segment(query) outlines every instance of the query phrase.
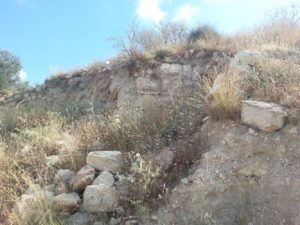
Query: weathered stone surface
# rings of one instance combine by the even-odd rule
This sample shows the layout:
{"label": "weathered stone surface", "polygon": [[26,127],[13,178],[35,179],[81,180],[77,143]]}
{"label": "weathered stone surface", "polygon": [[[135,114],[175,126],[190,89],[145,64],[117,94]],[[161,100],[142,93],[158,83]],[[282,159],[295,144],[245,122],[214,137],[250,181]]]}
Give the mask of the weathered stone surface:
{"label": "weathered stone surface", "polygon": [[111,217],[109,224],[110,225],[119,225],[121,221],[120,219],[112,218]]}
{"label": "weathered stone surface", "polygon": [[103,223],[101,222],[96,222],[92,225],[103,225]]}
{"label": "weathered stone surface", "polygon": [[270,132],[274,132],[280,129],[284,126],[288,114],[286,109],[274,103],[270,103],[255,101],[243,101],[242,106],[241,120],[245,124],[258,129]]}
{"label": "weathered stone surface", "polygon": [[87,213],[78,212],[74,214],[69,218],[65,220],[65,224],[68,225],[91,225],[93,220],[93,216],[92,216]]}
{"label": "weathered stone surface", "polygon": [[72,191],[78,192],[82,191],[89,185],[93,182],[95,174],[95,170],[93,167],[86,165],[88,166],[85,166],[78,171],[75,177],[71,180]]}
{"label": "weathered stone surface", "polygon": [[160,73],[164,76],[176,76],[180,75],[183,71],[182,65],[177,64],[173,64],[163,63],[162,65],[161,63],[160,69]]}
{"label": "weathered stone surface", "polygon": [[226,76],[226,74],[222,73],[220,74],[214,79],[213,84],[210,90],[209,91],[208,95],[208,99],[211,100],[213,96],[214,95],[219,92],[219,91],[222,87],[224,80],[224,79]]}
{"label": "weathered stone surface", "polygon": [[72,214],[72,213],[76,212],[79,208],[79,203],[82,201],[77,193],[71,193],[69,194],[61,194],[59,195],[54,197],[53,206],[54,209],[58,212],[67,212]]}
{"label": "weathered stone surface", "polygon": [[300,207],[300,172],[299,168],[300,146],[300,141],[298,136],[286,131],[286,127],[275,133],[267,133],[261,132],[256,136],[248,132],[248,128],[236,122],[230,121],[217,121],[207,120],[201,130],[201,148],[205,152],[197,163],[193,165],[192,169],[186,178],[188,182],[181,183],[172,190],[167,206],[157,212],[159,225],[170,225],[174,224],[187,225],[196,224],[195,220],[204,224],[227,225],[256,224],[258,217],[261,224],[277,224],[279,220],[289,224],[298,224]]}
{"label": "weathered stone surface", "polygon": [[251,70],[251,64],[252,66],[257,58],[258,57],[262,55],[260,53],[256,51],[246,50],[242,50],[237,53],[236,53],[234,57],[231,61],[229,67],[229,68],[231,71],[235,71],[236,73],[245,74],[250,72]]}
{"label": "weathered stone surface", "polygon": [[108,171],[102,171],[95,180],[94,179],[93,185],[97,185],[104,184],[110,187],[114,185],[115,181],[115,180],[112,174]]}
{"label": "weathered stone surface", "polygon": [[[26,92],[8,96],[5,96],[3,101],[0,101],[0,104],[10,104],[14,105],[19,103],[32,102],[41,100],[46,103],[52,103],[56,101],[73,101],[81,104],[89,101],[93,98],[94,109],[99,110],[104,110],[99,104],[107,106],[116,104],[120,106],[126,102],[134,100],[142,96],[155,95],[171,101],[173,96],[197,94],[199,90],[195,89],[193,85],[186,85],[194,81],[196,85],[201,80],[200,75],[215,71],[219,72],[223,63],[230,60],[218,54],[216,61],[215,54],[208,54],[203,51],[195,62],[181,62],[180,57],[171,58],[163,62],[160,60],[146,65],[142,63],[138,65],[139,69],[132,74],[128,69],[128,65],[123,61],[121,62],[117,60],[114,62],[104,66],[93,65],[92,67],[77,70],[74,72],[62,73],[60,77],[48,79],[39,89],[33,89]],[[89,108],[89,104],[84,107]]]}
{"label": "weathered stone surface", "polygon": [[118,195],[117,191],[113,188],[103,184],[99,185],[94,185],[88,186],[85,190],[83,197],[83,205],[85,210],[90,213],[109,212],[115,211],[118,206],[119,195]]}
{"label": "weathered stone surface", "polygon": [[249,165],[245,167],[240,170],[239,169],[239,174],[243,175],[247,177],[261,177],[261,176],[266,174],[267,172],[263,167],[258,164],[260,163],[255,163],[250,165]]}
{"label": "weathered stone surface", "polygon": [[119,194],[120,198],[120,200],[124,201],[128,201],[133,194],[132,189],[132,182],[126,177],[122,175],[119,175],[118,178],[118,182],[116,182],[116,188]]}
{"label": "weathered stone surface", "polygon": [[123,165],[122,153],[118,151],[97,151],[93,152],[90,152],[87,157],[87,164],[101,171],[107,170],[108,171],[115,172],[119,172]]}
{"label": "weathered stone surface", "polygon": [[75,174],[73,171],[66,169],[67,170],[63,170],[62,169],[58,171],[54,178],[55,189],[55,193],[56,195],[69,192],[70,187],[70,183],[72,179]]}
{"label": "weathered stone surface", "polygon": [[148,76],[146,77],[140,77],[136,79],[136,85],[139,92],[139,93],[148,94],[159,94],[160,90],[160,83],[159,79],[155,79]]}
{"label": "weathered stone surface", "polygon": [[165,170],[169,169],[173,162],[175,155],[175,153],[168,148],[163,148],[155,157],[155,162],[161,169]]}
{"label": "weathered stone surface", "polygon": [[140,224],[139,221],[135,220],[132,220],[128,221],[124,224],[127,225],[139,225]]}

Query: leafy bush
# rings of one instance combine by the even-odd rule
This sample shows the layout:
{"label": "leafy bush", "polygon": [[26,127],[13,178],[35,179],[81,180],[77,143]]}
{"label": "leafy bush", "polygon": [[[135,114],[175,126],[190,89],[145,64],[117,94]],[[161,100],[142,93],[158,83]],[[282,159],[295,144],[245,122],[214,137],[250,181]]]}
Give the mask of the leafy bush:
{"label": "leafy bush", "polygon": [[10,51],[0,49],[0,91],[3,92],[14,92],[27,90],[29,87],[28,83],[24,82],[21,81],[19,76],[18,74],[21,70],[22,67],[19,58],[11,53]]}
{"label": "leafy bush", "polygon": [[17,57],[10,52],[6,50],[0,50],[0,90],[2,91],[9,88],[15,83],[19,80],[18,73],[21,69],[21,64],[18,57]]}

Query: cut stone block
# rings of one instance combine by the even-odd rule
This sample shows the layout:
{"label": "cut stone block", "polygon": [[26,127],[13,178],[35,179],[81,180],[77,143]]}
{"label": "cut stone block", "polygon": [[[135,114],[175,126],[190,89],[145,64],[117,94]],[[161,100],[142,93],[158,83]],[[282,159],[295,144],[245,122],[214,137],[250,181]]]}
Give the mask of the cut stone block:
{"label": "cut stone block", "polygon": [[87,164],[93,167],[98,170],[102,171],[106,170],[112,172],[119,172],[121,169],[123,165],[122,153],[118,151],[97,151],[93,152],[90,152],[87,157]]}
{"label": "cut stone block", "polygon": [[286,109],[274,103],[270,103],[257,101],[253,101],[247,100],[249,101],[244,101],[242,102],[242,106],[241,119],[243,123],[251,127],[252,127],[265,131],[269,132],[273,132],[277,131],[283,127],[286,121],[288,114]]}

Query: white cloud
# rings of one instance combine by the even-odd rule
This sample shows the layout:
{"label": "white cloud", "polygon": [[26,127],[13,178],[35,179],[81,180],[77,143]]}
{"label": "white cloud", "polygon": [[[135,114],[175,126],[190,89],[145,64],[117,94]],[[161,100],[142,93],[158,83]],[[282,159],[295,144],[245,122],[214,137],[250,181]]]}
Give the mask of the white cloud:
{"label": "white cloud", "polygon": [[232,3],[236,4],[237,3],[241,3],[245,2],[255,4],[265,4],[280,5],[284,5],[299,4],[300,2],[300,0],[244,0],[243,2],[240,0],[202,0],[207,3],[212,3],[216,4],[217,3],[226,3],[224,4]]}
{"label": "white cloud", "polygon": [[175,20],[182,21],[187,23],[191,22],[196,15],[200,12],[200,8],[198,7],[194,7],[189,4],[184,4],[186,5],[181,6],[178,11],[175,17]]}
{"label": "white cloud", "polygon": [[167,14],[167,12],[163,11],[160,6],[162,0],[138,0],[138,5],[136,11],[137,14],[141,19],[146,20],[151,22],[155,22],[157,23],[164,19],[164,18]]}
{"label": "white cloud", "polygon": [[23,4],[27,2],[27,0],[16,0],[18,4]]}
{"label": "white cloud", "polygon": [[21,70],[18,74],[19,77],[22,82],[23,80],[23,82],[27,80],[28,77],[26,72],[23,70]]}

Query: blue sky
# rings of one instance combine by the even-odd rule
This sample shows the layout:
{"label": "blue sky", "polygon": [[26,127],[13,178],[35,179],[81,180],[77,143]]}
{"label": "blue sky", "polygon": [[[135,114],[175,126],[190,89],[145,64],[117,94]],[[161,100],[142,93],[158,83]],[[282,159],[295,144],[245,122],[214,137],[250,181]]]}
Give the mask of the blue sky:
{"label": "blue sky", "polygon": [[183,21],[189,26],[207,22],[213,25],[222,32],[229,33],[252,26],[265,18],[265,13],[275,8],[300,2],[300,0],[188,0],[184,1],[176,0],[52,0],[0,0],[0,48],[10,50],[21,58],[23,66],[22,77],[28,79],[31,84],[41,83],[54,72],[79,67],[96,60],[108,58],[116,53],[112,43],[108,39],[115,36],[121,36],[123,32],[132,22],[136,18],[140,28],[154,25],[165,19]]}

